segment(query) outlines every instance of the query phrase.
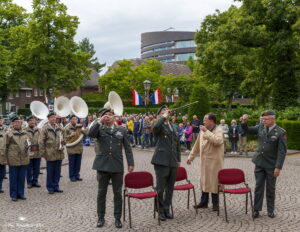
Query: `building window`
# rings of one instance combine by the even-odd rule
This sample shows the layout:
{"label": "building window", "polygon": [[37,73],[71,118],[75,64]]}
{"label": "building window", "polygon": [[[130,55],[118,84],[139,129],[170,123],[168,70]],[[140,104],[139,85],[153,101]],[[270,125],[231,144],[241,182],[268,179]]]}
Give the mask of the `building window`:
{"label": "building window", "polygon": [[177,41],[175,44],[175,48],[185,48],[192,47],[196,47],[196,45],[194,41],[192,40],[189,40],[185,41]]}
{"label": "building window", "polygon": [[142,49],[149,48],[155,46],[163,45],[164,44],[172,43],[175,41],[163,41],[165,42],[161,42],[153,44],[152,44],[142,47]]}
{"label": "building window", "polygon": [[175,59],[175,61],[184,61],[188,60],[188,59],[191,55],[194,60],[195,58],[195,53],[183,53],[181,54],[176,54]]}
{"label": "building window", "polygon": [[44,96],[44,90],[42,89],[39,90],[40,96]]}
{"label": "building window", "polygon": [[38,97],[38,89],[34,89],[34,96],[37,97]]}
{"label": "building window", "polygon": [[19,90],[15,93],[15,97],[18,98],[19,96]]}
{"label": "building window", "polygon": [[13,93],[9,93],[9,99],[14,99]]}
{"label": "building window", "polygon": [[26,90],[26,97],[31,97],[31,90]]}

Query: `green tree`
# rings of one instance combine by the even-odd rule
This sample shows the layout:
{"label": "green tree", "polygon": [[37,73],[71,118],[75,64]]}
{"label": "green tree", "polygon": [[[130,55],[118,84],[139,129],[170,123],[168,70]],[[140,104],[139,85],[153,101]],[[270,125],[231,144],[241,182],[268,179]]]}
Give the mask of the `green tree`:
{"label": "green tree", "polygon": [[90,54],[89,62],[89,66],[96,70],[99,74],[104,66],[105,67],[106,64],[100,64],[97,57],[94,57],[94,56],[96,52],[94,49],[94,45],[91,43],[90,42],[88,38],[84,38],[83,40],[79,42],[79,50],[86,53]]}
{"label": "green tree", "polygon": [[15,28],[21,25],[25,25],[27,16],[25,9],[13,3],[12,4],[12,0],[2,0],[0,3],[0,90],[0,96],[2,108],[2,112],[5,113],[5,102],[10,92],[14,92],[18,90],[20,84],[21,76],[14,77],[12,67],[14,63],[13,56],[12,56],[17,48],[12,44],[11,35],[14,29]]}
{"label": "green tree", "polygon": [[197,115],[199,119],[201,119],[205,116],[204,115],[210,112],[210,105],[208,93],[204,85],[202,84],[198,84],[193,86],[192,92],[189,99],[190,99],[190,102],[198,101],[199,102],[195,104],[190,106],[189,105],[188,112],[189,117],[192,117],[193,115]]}
{"label": "green tree", "polygon": [[73,90],[82,85],[84,80],[89,79],[90,70],[88,67],[90,54],[85,52],[79,51],[79,48],[74,39],[79,22],[77,17],[68,15],[67,12],[67,7],[58,0],[33,0],[33,11],[31,15],[27,26],[19,27],[14,30],[13,36],[14,44],[17,48],[14,54],[15,63],[12,74],[16,77],[22,76],[27,85],[46,89],[49,96],[49,89],[52,88],[56,91],[63,89],[68,92]]}

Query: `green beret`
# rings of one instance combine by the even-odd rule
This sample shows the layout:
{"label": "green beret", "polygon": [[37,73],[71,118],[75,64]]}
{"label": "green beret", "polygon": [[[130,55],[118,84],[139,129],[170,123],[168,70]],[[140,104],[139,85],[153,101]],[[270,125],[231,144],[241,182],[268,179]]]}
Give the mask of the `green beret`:
{"label": "green beret", "polygon": [[21,119],[17,116],[16,116],[12,118],[11,121],[12,122],[17,121],[15,120],[19,120]]}
{"label": "green beret", "polygon": [[276,116],[275,111],[271,110],[267,110],[263,112],[261,116]]}
{"label": "green beret", "polygon": [[48,118],[53,115],[57,115],[56,114],[55,112],[50,112],[47,116]]}
{"label": "green beret", "polygon": [[73,117],[76,117],[76,115],[72,114],[69,116],[70,121]]}
{"label": "green beret", "polygon": [[160,113],[162,109],[167,108],[167,105],[163,105],[158,109],[157,114],[158,116],[159,114]]}
{"label": "green beret", "polygon": [[34,118],[35,117],[31,115],[27,117],[26,121],[28,121]]}

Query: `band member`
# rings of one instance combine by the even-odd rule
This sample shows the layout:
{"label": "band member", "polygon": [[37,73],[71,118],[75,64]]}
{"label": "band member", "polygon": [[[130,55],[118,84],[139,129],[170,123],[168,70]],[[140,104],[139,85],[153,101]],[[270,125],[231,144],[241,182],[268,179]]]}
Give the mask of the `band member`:
{"label": "band member", "polygon": [[28,126],[25,130],[28,136],[29,140],[29,154],[30,162],[27,168],[27,188],[37,187],[41,187],[38,183],[38,179],[40,171],[41,155],[40,156],[38,141],[40,133],[39,129],[36,126],[36,120],[33,116],[29,116],[27,119]]}
{"label": "band member", "polygon": [[276,125],[276,113],[272,110],[268,110],[262,113],[262,124],[259,124],[253,127],[248,127],[247,123],[248,115],[243,115],[240,119],[243,130],[249,133],[257,136],[258,140],[258,148],[256,153],[253,157],[252,161],[255,165],[255,169],[254,171],[256,183],[255,190],[254,204],[254,208],[253,217],[255,218],[259,217],[259,213],[262,209],[265,188],[266,190],[266,196],[268,217],[273,218],[275,217],[274,211],[275,205],[275,190],[277,177],[279,176],[284,162],[287,150],[287,142],[286,131],[282,128]]}
{"label": "band member", "polygon": [[218,185],[218,172],[223,168],[224,162],[224,157],[223,132],[222,128],[216,126],[216,117],[213,113],[209,113],[204,116],[203,121],[204,125],[200,127],[200,132],[194,145],[188,157],[187,164],[190,165],[197,155],[200,155],[200,169],[201,173],[200,182],[202,193],[201,198],[199,204],[194,206],[196,208],[207,208],[209,201],[209,193],[211,193],[213,207],[213,211],[217,211],[219,206]]}
{"label": "band member", "polygon": [[115,118],[113,112],[106,108],[104,108],[99,111],[100,120],[92,125],[87,135],[97,139],[99,147],[93,165],[93,169],[97,170],[98,188],[97,206],[98,220],[97,227],[103,227],[105,220],[105,210],[107,189],[110,179],[112,180],[112,185],[114,196],[114,209],[115,225],[117,228],[121,228],[122,224],[120,220],[122,213],[122,190],[124,169],[122,152],[122,148],[124,145],[124,148],[128,166],[128,171],[132,172],[134,168],[134,163],[132,150],[126,133],[126,129],[115,125]]}
{"label": "band member", "polygon": [[12,129],[5,136],[5,144],[6,146],[4,151],[7,157],[7,162],[9,166],[10,195],[12,201],[17,201],[17,199],[25,200],[24,193],[25,178],[27,166],[29,162],[28,147],[28,137],[26,132],[22,130],[21,125],[21,121],[18,117],[14,117],[11,121],[12,121]]}
{"label": "band member", "polygon": [[48,117],[48,123],[42,128],[40,138],[39,136],[40,154],[46,159],[47,173],[47,189],[50,195],[56,193],[54,192],[60,193],[64,192],[59,187],[62,160],[64,159],[64,150],[63,152],[64,139],[63,132],[60,126],[56,122],[56,115],[54,112],[50,112],[47,117]]}
{"label": "band member", "polygon": [[[69,177],[72,182],[78,181],[82,181],[82,178],[80,178],[80,172],[81,164],[83,149],[83,141],[82,143],[83,136],[78,143],[76,145],[72,146],[68,146],[67,149],[69,164]],[[77,118],[75,115],[71,115],[69,118],[70,123],[66,126],[65,131],[65,135],[67,143],[69,142],[67,141],[72,141],[80,136],[80,134],[85,134],[85,130],[82,129],[82,125],[81,124],[77,124]]]}
{"label": "band member", "polygon": [[2,188],[3,179],[4,179],[6,172],[6,165],[7,163],[6,158],[6,154],[4,152],[5,149],[4,138],[7,131],[7,125],[6,127],[3,123],[3,119],[0,115],[0,193],[2,193],[4,192]]}
{"label": "band member", "polygon": [[152,127],[156,143],[155,151],[151,162],[154,166],[156,176],[157,188],[159,204],[159,214],[160,220],[164,221],[167,219],[171,219],[174,217],[170,213],[170,207],[172,200],[173,190],[176,179],[177,172],[178,166],[180,166],[181,159],[179,138],[178,133],[177,127],[171,123],[168,119],[170,112],[165,104],[158,111],[159,119],[155,121]]}

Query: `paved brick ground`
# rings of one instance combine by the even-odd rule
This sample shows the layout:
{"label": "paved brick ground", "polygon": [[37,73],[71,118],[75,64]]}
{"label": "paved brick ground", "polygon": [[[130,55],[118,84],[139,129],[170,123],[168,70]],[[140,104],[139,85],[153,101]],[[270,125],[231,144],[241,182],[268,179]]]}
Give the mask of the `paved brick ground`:
{"label": "paved brick ground", "polygon": [[[26,201],[11,202],[8,193],[8,180],[4,181],[5,194],[0,194],[0,232],[13,231],[19,232],[28,231],[52,231],[72,232],[77,231],[116,231],[114,224],[112,201],[112,192],[110,187],[107,198],[107,207],[106,226],[101,229],[95,227],[97,219],[96,210],[97,183],[95,172],[91,168],[94,156],[94,152],[92,146],[84,149],[82,172],[83,182],[70,182],[68,178],[68,166],[63,166],[62,171],[61,187],[65,193],[51,195],[47,193],[45,186],[45,169],[40,177],[42,188],[26,189]],[[164,222],[159,226],[153,216],[153,200],[132,200],[133,231],[240,231],[299,231],[300,225],[300,184],[299,180],[300,174],[300,156],[294,155],[287,158],[281,175],[277,183],[276,218],[271,219],[266,216],[266,206],[264,205],[262,216],[253,222],[249,214],[245,214],[244,196],[228,196],[228,206],[229,224],[224,221],[223,200],[221,196],[221,214],[219,218],[211,208],[201,210],[197,216],[192,208],[186,209],[187,193],[175,192],[173,201],[175,214],[175,219]],[[225,167],[237,167],[244,170],[251,188],[254,188],[253,165],[249,158],[225,157]],[[153,152],[136,150],[134,151],[136,170],[146,170],[153,173],[153,166],[149,163]],[[200,196],[199,181],[199,161],[197,157],[192,166],[188,166],[188,173],[190,179],[197,187],[197,200]],[[129,231],[128,220],[120,231]],[[187,156],[182,156],[183,166],[187,167],[185,163]]]}

